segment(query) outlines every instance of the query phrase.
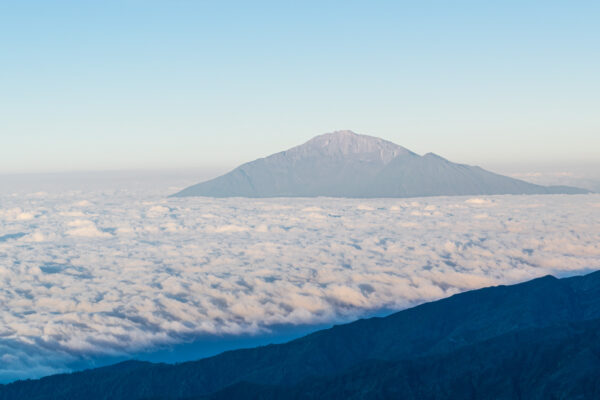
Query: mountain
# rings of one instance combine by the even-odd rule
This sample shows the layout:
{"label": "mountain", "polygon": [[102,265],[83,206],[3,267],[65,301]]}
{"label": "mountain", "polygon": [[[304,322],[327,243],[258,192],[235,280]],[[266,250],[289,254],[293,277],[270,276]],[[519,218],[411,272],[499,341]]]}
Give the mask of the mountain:
{"label": "mountain", "polygon": [[395,313],[387,317],[366,319],[320,331],[288,343],[227,352],[202,360],[171,365],[132,361],[102,368],[0,386],[0,399],[185,399],[228,399],[335,398],[378,399],[393,398],[416,399],[533,399],[600,398],[600,271],[584,276],[559,279],[547,276],[517,285],[491,287],[464,293]]}
{"label": "mountain", "polygon": [[541,186],[489,172],[481,168],[451,162],[432,153],[421,156],[403,147],[385,140],[348,131],[339,131],[318,136],[301,145],[282,152],[241,165],[229,173],[208,181],[191,186],[173,195],[177,197],[193,196],[226,197],[311,197],[319,196],[361,198],[385,197],[413,197],[443,195],[463,195],[588,193],[587,190],[564,186]]}
{"label": "mountain", "polygon": [[479,399],[597,399],[600,394],[600,357],[600,319],[576,323],[562,324],[546,328],[529,329],[508,334],[445,354],[411,360],[393,361],[368,360],[338,375],[305,379],[291,386],[257,384],[246,382],[237,383],[210,395],[196,397],[196,399],[262,399],[357,399]]}

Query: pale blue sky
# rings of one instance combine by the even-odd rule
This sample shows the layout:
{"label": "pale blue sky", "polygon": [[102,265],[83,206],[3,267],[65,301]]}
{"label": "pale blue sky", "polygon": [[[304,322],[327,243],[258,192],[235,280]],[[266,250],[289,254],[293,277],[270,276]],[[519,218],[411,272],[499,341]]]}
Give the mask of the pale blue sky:
{"label": "pale blue sky", "polygon": [[0,1],[0,173],[86,170],[227,167],[297,145],[320,133],[344,128],[385,138],[421,153],[433,151],[454,161],[487,166],[517,164],[563,164],[598,165],[600,153],[600,2],[594,1],[295,1],[16,1]]}

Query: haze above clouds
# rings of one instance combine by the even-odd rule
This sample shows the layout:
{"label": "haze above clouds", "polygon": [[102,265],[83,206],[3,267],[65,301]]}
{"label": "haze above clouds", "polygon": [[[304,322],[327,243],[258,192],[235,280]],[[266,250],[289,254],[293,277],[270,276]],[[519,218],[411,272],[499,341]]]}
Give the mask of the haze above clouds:
{"label": "haze above clouds", "polygon": [[99,185],[43,192],[4,189],[0,197],[0,348],[3,354],[0,378],[31,377],[64,370],[75,360],[130,353],[158,346],[192,340],[199,335],[267,333],[276,324],[316,324],[346,321],[384,309],[399,309],[469,289],[504,283],[514,283],[545,274],[567,275],[600,268],[600,196],[537,196],[447,197],[414,199],[354,200],[324,198],[255,200],[194,198],[164,199],[173,190],[168,183],[149,181],[142,185]]}

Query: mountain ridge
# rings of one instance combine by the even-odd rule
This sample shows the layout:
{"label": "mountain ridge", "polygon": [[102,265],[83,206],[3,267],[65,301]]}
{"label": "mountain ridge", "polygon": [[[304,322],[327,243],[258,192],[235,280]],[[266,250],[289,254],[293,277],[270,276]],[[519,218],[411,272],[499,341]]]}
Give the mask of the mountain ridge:
{"label": "mountain ridge", "polygon": [[204,196],[211,197],[314,197],[318,196],[360,198],[387,197],[417,197],[447,195],[541,194],[582,194],[590,191],[564,186],[543,186],[489,172],[480,167],[454,163],[434,153],[428,153],[421,156],[399,145],[383,139],[345,130],[319,135],[298,146],[246,163],[219,177],[185,188],[170,197]]}

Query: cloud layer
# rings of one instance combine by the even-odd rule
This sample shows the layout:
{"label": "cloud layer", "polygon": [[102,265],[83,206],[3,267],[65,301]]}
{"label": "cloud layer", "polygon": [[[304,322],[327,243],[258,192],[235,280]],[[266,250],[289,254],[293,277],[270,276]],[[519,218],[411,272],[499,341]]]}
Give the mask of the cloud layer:
{"label": "cloud layer", "polygon": [[255,200],[190,198],[165,199],[155,193],[90,191],[68,191],[54,194],[0,195],[0,378],[37,376],[64,370],[80,357],[125,354],[206,334],[249,334],[266,332],[275,324],[312,324],[345,321],[384,308],[398,309],[482,286],[516,282],[547,274],[563,275],[600,268],[600,196],[493,196],[482,198],[455,197],[400,200],[288,199]]}

